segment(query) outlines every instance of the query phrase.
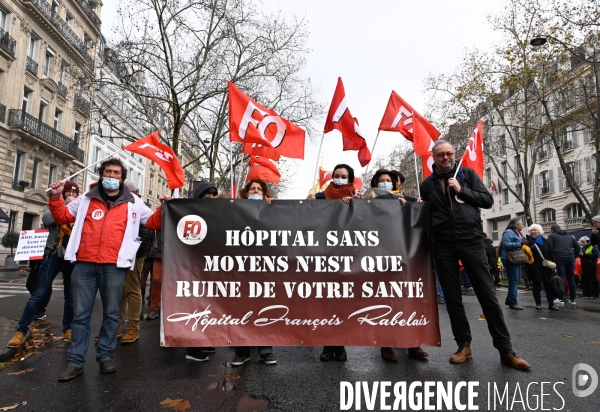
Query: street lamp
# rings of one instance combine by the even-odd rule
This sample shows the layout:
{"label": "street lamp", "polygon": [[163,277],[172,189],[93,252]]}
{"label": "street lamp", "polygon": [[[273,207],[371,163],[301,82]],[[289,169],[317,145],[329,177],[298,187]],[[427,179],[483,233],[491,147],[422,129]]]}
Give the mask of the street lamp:
{"label": "street lamp", "polygon": [[547,38],[544,36],[537,36],[530,41],[530,45],[535,46],[540,46],[544,45],[547,41]]}

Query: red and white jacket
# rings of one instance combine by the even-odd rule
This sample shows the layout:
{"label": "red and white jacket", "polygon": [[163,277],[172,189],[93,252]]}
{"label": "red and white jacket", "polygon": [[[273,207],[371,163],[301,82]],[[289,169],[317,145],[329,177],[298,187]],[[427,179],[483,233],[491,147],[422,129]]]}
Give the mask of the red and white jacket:
{"label": "red and white jacket", "polygon": [[141,242],[138,237],[140,223],[145,224],[154,212],[137,196],[130,193],[125,185],[122,195],[115,201],[110,209],[102,198],[97,185],[65,206],[61,197],[49,199],[50,210],[54,219],[57,224],[74,223],[71,236],[65,252],[65,260],[109,264],[115,264],[120,268],[134,269],[136,254]]}

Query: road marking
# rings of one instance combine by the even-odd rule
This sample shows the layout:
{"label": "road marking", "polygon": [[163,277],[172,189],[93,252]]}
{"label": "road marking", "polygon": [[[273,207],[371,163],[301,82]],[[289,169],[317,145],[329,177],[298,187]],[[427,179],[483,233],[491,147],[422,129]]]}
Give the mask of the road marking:
{"label": "road marking", "polygon": [[[25,286],[14,285],[8,285],[4,286],[0,286],[0,299],[3,298],[16,296],[18,294],[28,294],[30,293]],[[63,289],[62,285],[60,286],[53,285],[53,290],[61,290]]]}

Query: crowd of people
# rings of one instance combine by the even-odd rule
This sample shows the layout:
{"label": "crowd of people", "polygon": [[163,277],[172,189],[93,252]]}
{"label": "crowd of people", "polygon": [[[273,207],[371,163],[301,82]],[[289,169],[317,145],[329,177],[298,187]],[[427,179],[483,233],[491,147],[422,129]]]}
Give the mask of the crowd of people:
{"label": "crowd of people", "polygon": [[[70,343],[67,368],[57,377],[59,381],[71,380],[83,372],[91,334],[91,318],[98,290],[102,303],[102,323],[97,337],[96,358],[102,373],[114,373],[117,369],[113,359],[118,337],[124,345],[139,339],[139,325],[146,296],[146,283],[150,275],[149,310],[145,319],[152,320],[159,316],[162,272],[161,221],[162,205],[154,212],[140,199],[137,187],[127,180],[127,170],[119,159],[112,158],[101,162],[99,169],[100,179],[81,195],[77,183],[56,181],[51,186],[49,203],[43,217],[44,226],[50,229],[44,257],[28,283],[31,293],[9,347],[19,347],[27,337],[28,328],[48,303],[53,281],[59,272],[63,274],[65,298],[63,320],[63,338]],[[446,304],[457,349],[450,357],[450,363],[462,363],[473,357],[471,346],[472,336],[462,299],[462,278],[466,277],[469,290],[476,294],[487,321],[488,328],[502,363],[516,369],[530,369],[530,364],[515,354],[495,289],[498,283],[496,250],[483,231],[480,209],[492,207],[493,198],[476,173],[456,163],[454,146],[439,139],[433,147],[433,174],[420,184],[420,199],[403,193],[404,175],[396,170],[379,169],[371,179],[369,198],[397,200],[403,205],[408,202],[429,203],[430,245],[434,261],[440,303]],[[575,259],[580,258],[583,298],[598,298],[599,289],[596,277],[600,216],[595,216],[591,240],[584,236],[578,242],[556,225],[552,226],[552,234],[544,239],[541,225],[532,224],[527,235],[523,234],[523,223],[519,217],[509,222],[498,251],[509,281],[505,304],[516,310],[523,310],[517,300],[517,288],[523,268],[527,268],[537,309],[541,309],[541,292],[544,287],[550,310],[557,310],[551,281],[556,276],[569,284],[571,304],[575,304]],[[323,191],[309,196],[311,200],[339,200],[348,204],[359,196],[353,184],[355,171],[345,163],[335,166],[332,179]],[[239,192],[238,198],[261,201],[271,204],[274,200],[267,184],[261,180],[249,180]],[[207,181],[201,181],[193,193],[192,198],[228,197]],[[343,361],[348,358],[344,346],[326,346],[319,357],[323,361]],[[186,359],[205,362],[215,347],[187,347]],[[277,363],[272,345],[257,348],[261,361],[269,365]],[[251,347],[241,347],[236,350],[232,365],[241,365],[251,359]],[[392,348],[381,347],[381,357],[394,363],[399,358]],[[408,348],[408,357],[425,359],[429,354],[419,347]],[[512,251],[526,251],[527,263],[513,263]],[[167,195],[162,201],[172,200]]]}

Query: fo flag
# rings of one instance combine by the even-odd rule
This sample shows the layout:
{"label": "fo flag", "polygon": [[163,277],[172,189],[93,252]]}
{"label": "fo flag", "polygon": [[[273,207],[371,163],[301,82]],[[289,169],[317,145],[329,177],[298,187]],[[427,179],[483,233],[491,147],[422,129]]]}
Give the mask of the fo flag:
{"label": "fo flag", "polygon": [[482,130],[482,120],[479,121],[470,138],[467,146],[463,154],[462,161],[462,166],[466,166],[472,168],[479,176],[483,181],[484,175],[483,135]]}
{"label": "fo flag", "polygon": [[413,124],[415,119],[419,121],[427,135],[429,135],[434,142],[441,134],[430,122],[416,111],[394,91],[392,91],[389,101],[379,127],[379,131],[395,131],[399,132],[407,139],[414,142],[414,126]]}
{"label": "fo flag", "polygon": [[276,184],[278,184],[280,180],[280,174],[275,164],[268,159],[260,156],[251,156],[249,161],[250,169],[246,178],[246,182],[253,179],[259,179]]}
{"label": "fo flag", "polygon": [[347,105],[344,88],[341,78],[338,78],[337,84],[325,125],[324,134],[336,129],[342,133],[343,141],[343,150],[358,150],[358,158],[360,163],[363,167],[369,163],[371,159],[371,154],[368,148],[365,140],[361,133],[357,119],[353,117]]}
{"label": "fo flag", "polygon": [[[305,131],[296,125],[280,117],[274,110],[268,109],[253,100],[236,87],[233,83],[229,82],[229,105],[230,127],[230,140],[235,142],[252,143],[274,149],[277,154],[286,157],[304,159]],[[245,148],[244,152],[250,154],[252,147]],[[268,157],[272,158],[276,155],[271,151]]]}
{"label": "fo flag", "polygon": [[158,164],[163,170],[167,178],[168,184],[171,190],[183,187],[185,178],[185,173],[178,159],[171,148],[161,143],[159,139],[160,130],[124,147],[122,149],[138,154],[151,160]]}

